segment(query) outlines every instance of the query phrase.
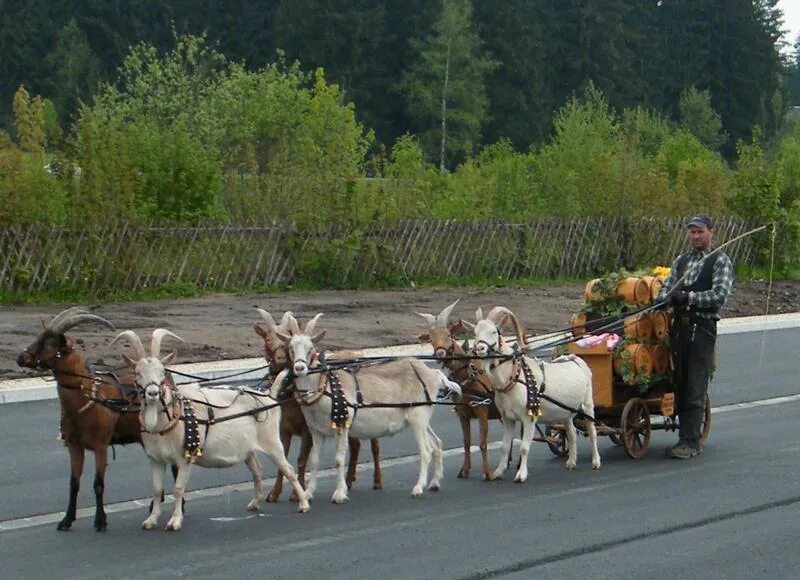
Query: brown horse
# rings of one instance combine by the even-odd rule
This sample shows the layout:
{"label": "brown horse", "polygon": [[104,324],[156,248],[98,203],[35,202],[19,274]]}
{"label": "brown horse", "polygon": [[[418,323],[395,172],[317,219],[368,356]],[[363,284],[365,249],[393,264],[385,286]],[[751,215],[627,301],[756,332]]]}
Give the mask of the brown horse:
{"label": "brown horse", "polygon": [[77,499],[84,462],[85,450],[91,450],[95,456],[95,475],[93,485],[96,503],[94,527],[97,531],[104,531],[108,525],[104,506],[104,477],[108,459],[108,446],[116,444],[141,443],[136,392],[124,388],[125,381],[133,385],[132,375],[127,371],[119,379],[111,374],[96,374],[91,371],[81,353],[74,348],[72,340],[64,333],[81,323],[96,322],[113,330],[113,325],[105,319],[77,307],[65,310],[54,317],[31,345],[18,355],[16,362],[20,366],[35,369],[48,369],[53,373],[57,386],[57,392],[61,407],[61,435],[70,455],[71,469],[69,488],[69,501],[65,516],[58,525],[57,530],[68,531],[76,518]]}
{"label": "brown horse", "polygon": [[[297,468],[299,481],[305,488],[305,472],[312,445],[312,438],[299,404],[289,390],[283,390],[278,396],[281,406],[280,436],[286,455],[288,455],[292,437],[300,437],[301,443]],[[284,314],[280,325],[276,325],[271,315],[263,309],[258,310],[265,323],[266,329],[258,324],[254,325],[255,332],[263,339],[265,358],[270,365],[270,376],[273,378],[290,365],[287,348],[277,335],[277,331],[288,332],[287,324],[290,311]],[[351,438],[348,440],[350,455],[346,480],[349,490],[356,479],[356,470],[361,444],[359,439]],[[373,482],[373,489],[382,489],[382,474],[380,466],[380,443],[375,439],[370,441],[374,467]],[[267,496],[267,502],[276,502],[282,492],[283,476],[279,471],[274,485]],[[292,493],[291,501],[297,501],[296,494]]]}

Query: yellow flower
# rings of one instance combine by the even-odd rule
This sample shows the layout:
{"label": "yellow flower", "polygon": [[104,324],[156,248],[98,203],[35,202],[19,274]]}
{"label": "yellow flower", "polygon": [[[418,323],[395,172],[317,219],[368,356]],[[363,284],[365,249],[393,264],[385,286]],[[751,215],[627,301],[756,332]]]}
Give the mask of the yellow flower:
{"label": "yellow flower", "polygon": [[671,272],[671,268],[666,266],[657,266],[653,268],[652,273],[655,276],[661,276],[665,277],[669,276],[670,272]]}

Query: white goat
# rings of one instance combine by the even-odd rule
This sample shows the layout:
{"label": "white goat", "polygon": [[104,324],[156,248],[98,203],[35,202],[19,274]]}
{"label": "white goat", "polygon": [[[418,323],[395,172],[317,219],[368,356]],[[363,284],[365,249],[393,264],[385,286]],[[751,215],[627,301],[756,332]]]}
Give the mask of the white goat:
{"label": "white goat", "polygon": [[[577,456],[576,431],[573,420],[577,413],[563,408],[543,398],[539,400],[541,417],[529,412],[527,387],[520,361],[512,358],[491,360],[487,367],[492,379],[492,387],[495,391],[495,402],[505,425],[500,464],[492,474],[492,479],[500,479],[508,466],[508,457],[517,421],[522,422],[521,461],[514,482],[525,482],[528,476],[527,459],[537,419],[545,423],[564,421],[566,428],[568,450],[567,469],[575,469]],[[594,413],[591,370],[582,359],[572,356],[561,357],[552,362],[542,362],[532,357],[520,355],[520,359],[528,366],[538,390],[554,401],[583,413],[590,418],[586,422],[592,448],[592,469],[601,468],[601,461],[597,446],[596,428],[592,420]],[[515,350],[503,340],[500,329],[508,318],[513,322],[520,348],[524,347],[524,334],[517,317],[505,307],[494,307],[484,319],[481,308],[476,311],[477,325],[464,322],[475,331],[475,352],[480,357],[515,354]]]}
{"label": "white goat", "polygon": [[[332,497],[333,502],[339,504],[348,501],[345,473],[345,454],[349,436],[361,439],[373,439],[393,435],[410,426],[414,434],[420,455],[419,477],[412,491],[412,497],[420,497],[427,482],[428,470],[432,457],[434,462],[434,473],[428,488],[432,491],[439,490],[443,476],[442,443],[431,427],[430,422],[440,385],[460,394],[461,390],[457,383],[448,380],[442,371],[430,368],[417,359],[407,358],[372,366],[363,367],[356,371],[356,376],[344,370],[314,374],[314,369],[319,370],[319,362],[315,346],[325,335],[325,331],[313,336],[314,329],[321,314],[317,314],[300,332],[296,319],[290,320],[290,335],[278,333],[288,346],[294,376],[294,387],[302,405],[302,409],[313,438],[309,467],[308,493],[311,497],[316,489],[320,450],[326,437],[336,437],[337,485]],[[349,418],[338,426],[332,420],[333,399],[331,380],[340,384]],[[288,368],[277,377],[275,383],[279,389],[290,376]],[[352,405],[358,402],[359,407],[355,410]]]}
{"label": "white goat", "polygon": [[[216,468],[228,467],[244,462],[252,474],[256,496],[247,505],[247,510],[258,511],[260,502],[265,499],[261,466],[255,452],[262,451],[270,457],[278,470],[290,480],[299,499],[299,512],[309,511],[308,499],[293,469],[286,459],[279,435],[280,409],[272,398],[253,395],[235,389],[203,388],[196,384],[174,386],[166,375],[164,365],[175,353],[160,357],[161,341],[166,335],[181,340],[178,336],[165,329],[156,329],[152,336],[150,357],[146,354],[140,338],[132,331],[121,332],[114,340],[129,339],[137,358],[123,357],[134,370],[136,385],[142,395],[140,415],[143,445],[152,467],[153,489],[153,507],[150,515],[141,526],[148,530],[156,527],[161,510],[165,466],[175,464],[178,468],[174,491],[175,507],[165,529],[175,532],[181,528],[183,517],[183,500],[193,464]],[[226,421],[225,416],[243,415]],[[213,409],[213,421],[208,424]]]}

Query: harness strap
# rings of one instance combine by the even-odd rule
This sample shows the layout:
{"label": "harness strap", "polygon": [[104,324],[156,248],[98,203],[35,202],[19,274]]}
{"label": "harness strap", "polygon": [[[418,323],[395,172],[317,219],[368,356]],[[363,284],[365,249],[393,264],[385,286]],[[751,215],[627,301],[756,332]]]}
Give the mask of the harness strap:
{"label": "harness strap", "polygon": [[331,422],[332,429],[344,430],[348,429],[350,425],[348,406],[339,378],[332,370],[328,370],[326,374],[330,388],[331,406],[331,412],[330,416]]}
{"label": "harness strap", "polygon": [[[194,463],[197,457],[202,457],[202,452],[198,428],[198,421],[192,403],[189,399],[185,399],[179,395],[179,399],[182,403],[182,411],[183,409],[182,419],[184,423],[184,456],[189,463]],[[213,410],[209,408],[209,417],[213,421]],[[211,420],[206,424],[206,437]]]}

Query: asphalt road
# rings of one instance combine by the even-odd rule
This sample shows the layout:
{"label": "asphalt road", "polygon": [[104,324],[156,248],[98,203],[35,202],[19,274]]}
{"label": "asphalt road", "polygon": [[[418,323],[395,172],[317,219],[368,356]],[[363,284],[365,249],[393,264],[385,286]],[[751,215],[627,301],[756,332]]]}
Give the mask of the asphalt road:
{"label": "asphalt road", "polygon": [[[58,513],[66,507],[69,460],[56,440],[58,409],[56,401],[0,405],[0,575],[4,579],[43,577],[56,578],[258,577],[279,578],[483,578],[668,576],[678,578],[796,578],[800,555],[795,545],[800,534],[800,439],[797,428],[800,397],[791,397],[777,404],[738,404],[800,394],[799,328],[720,336],[717,374],[710,393],[716,412],[705,454],[690,461],[668,460],[661,452],[676,436],[656,431],[648,454],[640,461],[631,460],[608,440],[601,440],[604,469],[592,472],[587,441],[580,440],[577,472],[568,473],[544,445],[534,445],[530,459],[529,483],[513,484],[511,470],[501,482],[482,482],[477,476],[478,454],[473,455],[473,478],[459,481],[454,475],[462,460],[459,452],[448,453],[443,491],[413,501],[409,496],[416,471],[413,442],[406,434],[384,441],[384,490],[370,490],[371,470],[362,472],[347,506],[329,504],[333,478],[322,477],[310,514],[300,515],[288,501],[265,506],[258,517],[243,510],[252,495],[246,481],[245,467],[221,471],[195,469],[189,488],[212,488],[209,494],[189,500],[183,530],[175,534],[139,530],[147,510],[128,501],[147,497],[150,471],[140,448],[119,448],[108,474],[109,531],[94,533],[91,518],[81,517],[68,534],[54,531]],[[447,449],[460,446],[459,424],[444,408],[433,421]],[[91,477],[87,472],[82,483],[81,506],[92,506]],[[500,438],[499,424],[492,426],[493,440]],[[330,465],[330,446],[322,454]],[[275,472],[265,459],[265,473]],[[489,453],[494,464],[499,451]]]}

